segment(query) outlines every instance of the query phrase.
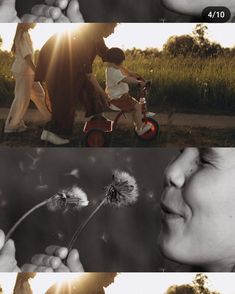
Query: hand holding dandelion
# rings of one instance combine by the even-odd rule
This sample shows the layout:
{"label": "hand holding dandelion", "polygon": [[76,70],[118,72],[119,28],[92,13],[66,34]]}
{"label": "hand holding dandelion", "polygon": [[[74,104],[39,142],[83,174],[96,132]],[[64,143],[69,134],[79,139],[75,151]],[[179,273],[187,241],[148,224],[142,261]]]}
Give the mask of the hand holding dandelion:
{"label": "hand holding dandelion", "polygon": [[25,22],[80,22],[84,22],[84,20],[82,15],[80,11],[80,8],[78,0],[45,0],[45,4],[37,4],[32,7],[31,12],[30,14],[26,14],[22,17],[22,21]]}
{"label": "hand holding dandelion", "polygon": [[36,205],[28,211],[15,223],[6,236],[6,241],[9,240],[9,239],[18,226],[31,214],[38,209],[44,206],[48,206],[46,207],[51,211],[57,211],[61,210],[65,211],[70,210],[74,210],[78,211],[79,210],[83,207],[87,206],[89,202],[88,202],[86,193],[83,190],[76,186],[74,186],[71,188],[63,189],[51,197],[43,201]]}
{"label": "hand holding dandelion", "polygon": [[105,197],[97,207],[85,221],[78,227],[73,236],[68,246],[68,250],[71,251],[75,243],[82,232],[88,224],[104,204],[109,204],[116,207],[121,207],[130,205],[134,204],[137,200],[139,195],[138,187],[135,178],[128,173],[123,171],[115,170],[112,177],[112,183],[105,187]]}

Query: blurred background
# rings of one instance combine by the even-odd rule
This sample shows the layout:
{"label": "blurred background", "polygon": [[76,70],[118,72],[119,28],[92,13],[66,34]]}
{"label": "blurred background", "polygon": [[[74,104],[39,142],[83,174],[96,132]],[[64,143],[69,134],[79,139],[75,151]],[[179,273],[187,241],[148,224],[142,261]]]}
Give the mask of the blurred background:
{"label": "blurred background", "polygon": [[22,148],[0,148],[0,228],[7,232],[10,228],[25,212],[36,204],[50,197],[62,188],[69,187],[76,184],[87,193],[90,204],[80,211],[51,212],[45,207],[41,208],[30,216],[22,223],[13,236],[16,243],[17,253],[17,258],[19,265],[30,261],[31,256],[44,251],[45,247],[52,244],[67,246],[76,228],[96,207],[104,197],[104,187],[111,183],[113,170],[118,169],[128,172],[136,178],[140,193],[139,201],[131,207],[119,208],[114,208],[107,205],[101,209],[82,234],[75,246],[79,250],[82,263],[86,271],[162,271],[165,263],[158,250],[157,241],[160,225],[160,213],[159,202],[163,184],[163,171],[170,160],[177,154],[178,150],[169,148],[139,149],[112,148],[108,149],[47,148],[43,149],[39,148],[32,149]]}

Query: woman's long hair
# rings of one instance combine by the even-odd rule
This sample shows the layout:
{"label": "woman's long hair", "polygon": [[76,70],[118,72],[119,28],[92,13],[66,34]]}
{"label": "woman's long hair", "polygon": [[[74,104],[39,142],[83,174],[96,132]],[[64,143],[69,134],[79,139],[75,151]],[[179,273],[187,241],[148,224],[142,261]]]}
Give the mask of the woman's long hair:
{"label": "woman's long hair", "polygon": [[17,26],[14,38],[13,43],[11,50],[11,51],[14,55],[16,50],[16,44],[15,46],[16,40],[18,37],[18,36],[22,37],[24,32],[26,32],[30,29],[31,25],[32,24],[26,23],[19,23]]}

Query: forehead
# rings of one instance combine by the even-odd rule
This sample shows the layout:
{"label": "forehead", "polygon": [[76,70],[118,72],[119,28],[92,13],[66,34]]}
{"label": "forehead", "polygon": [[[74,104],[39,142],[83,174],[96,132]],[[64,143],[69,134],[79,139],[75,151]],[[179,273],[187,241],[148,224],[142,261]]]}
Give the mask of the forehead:
{"label": "forehead", "polygon": [[209,155],[214,156],[221,158],[221,157],[225,158],[229,157],[231,159],[235,157],[235,148],[231,147],[213,147],[209,148],[205,148],[199,149],[201,152]]}

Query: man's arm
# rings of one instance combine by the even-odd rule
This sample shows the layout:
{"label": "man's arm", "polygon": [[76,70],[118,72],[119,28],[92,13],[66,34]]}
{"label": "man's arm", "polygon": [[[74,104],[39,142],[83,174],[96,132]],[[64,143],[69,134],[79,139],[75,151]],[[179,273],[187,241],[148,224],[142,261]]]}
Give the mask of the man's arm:
{"label": "man's arm", "polygon": [[108,96],[107,95],[103,89],[100,85],[95,76],[93,73],[88,73],[90,74],[86,74],[86,75],[88,79],[91,83],[93,85],[94,89],[97,94],[97,96],[100,96],[107,101],[108,100]]}

